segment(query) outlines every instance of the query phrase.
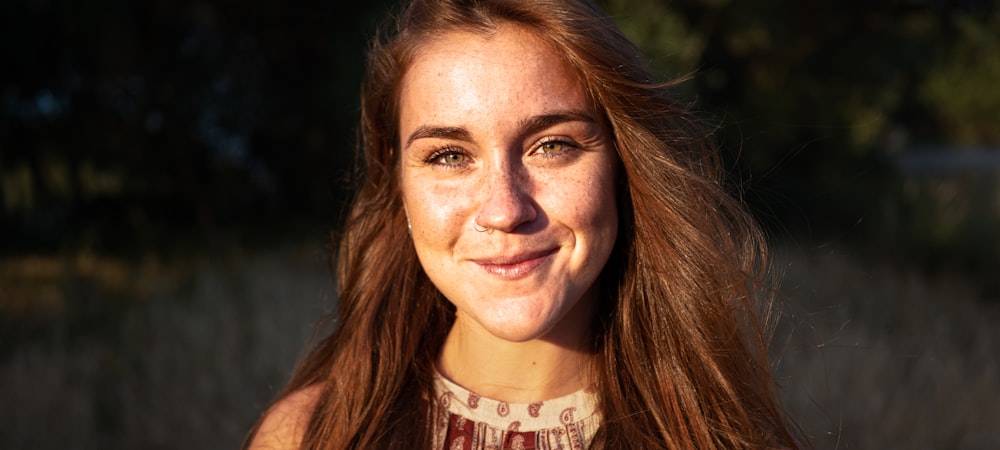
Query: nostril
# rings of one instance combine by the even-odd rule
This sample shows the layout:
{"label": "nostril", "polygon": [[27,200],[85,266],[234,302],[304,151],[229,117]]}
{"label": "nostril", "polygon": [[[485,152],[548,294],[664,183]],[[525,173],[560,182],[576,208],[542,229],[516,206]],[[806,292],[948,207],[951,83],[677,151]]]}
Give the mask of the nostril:
{"label": "nostril", "polygon": [[475,223],[481,229],[487,230],[492,229],[510,232],[522,224],[532,221],[537,215],[533,201],[527,193],[520,189],[512,183],[500,183],[489,186],[484,194],[484,198],[477,215]]}

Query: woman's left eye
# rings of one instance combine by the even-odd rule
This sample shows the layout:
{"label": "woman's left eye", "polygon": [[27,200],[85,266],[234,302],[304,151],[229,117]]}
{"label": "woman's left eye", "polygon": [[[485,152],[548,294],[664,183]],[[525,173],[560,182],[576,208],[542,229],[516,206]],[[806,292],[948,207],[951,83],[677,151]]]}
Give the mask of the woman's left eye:
{"label": "woman's left eye", "polygon": [[572,144],[568,142],[560,140],[551,140],[540,143],[536,148],[535,152],[547,156],[552,156],[563,153],[575,147]]}

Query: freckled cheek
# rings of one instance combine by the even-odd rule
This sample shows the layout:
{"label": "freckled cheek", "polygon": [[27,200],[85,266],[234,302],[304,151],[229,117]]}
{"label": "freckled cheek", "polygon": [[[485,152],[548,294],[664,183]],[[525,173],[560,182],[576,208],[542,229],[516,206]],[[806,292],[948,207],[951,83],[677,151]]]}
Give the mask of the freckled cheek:
{"label": "freckled cheek", "polygon": [[461,232],[465,217],[465,211],[471,203],[465,190],[455,186],[431,183],[432,184],[422,184],[418,189],[413,189],[407,199],[407,210],[415,228],[419,228],[421,233],[430,233],[449,241],[455,239]]}
{"label": "freckled cheek", "polygon": [[551,214],[559,217],[563,221],[582,227],[600,227],[610,221],[616,221],[616,201],[613,184],[609,177],[594,176],[568,180],[563,180],[557,183],[547,183],[546,203]]}

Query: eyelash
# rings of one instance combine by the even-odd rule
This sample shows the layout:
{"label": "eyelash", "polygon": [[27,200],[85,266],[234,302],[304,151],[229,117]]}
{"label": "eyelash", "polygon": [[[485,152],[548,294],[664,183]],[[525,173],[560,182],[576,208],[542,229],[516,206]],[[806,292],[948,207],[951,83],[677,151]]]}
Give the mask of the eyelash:
{"label": "eyelash", "polygon": [[[537,142],[533,147],[530,154],[537,154],[544,158],[560,158],[575,150],[579,149],[579,144],[570,139],[557,137],[547,137]],[[425,163],[450,169],[459,168],[467,163],[466,158],[469,158],[469,154],[458,148],[450,146],[435,150],[425,159]],[[442,161],[443,158],[452,155],[462,156],[463,160],[456,163],[447,163]],[[548,152],[542,151],[542,147],[554,144],[559,145],[564,148],[555,152]]]}
{"label": "eyelash", "polygon": [[[545,158],[553,158],[562,157],[575,150],[579,149],[579,144],[570,139],[558,137],[552,137],[548,138],[544,138],[537,143],[532,150],[532,154],[538,154]],[[551,153],[541,151],[542,147],[554,144],[562,146],[564,148],[559,151]]]}
{"label": "eyelash", "polygon": [[468,159],[468,155],[460,149],[453,147],[445,147],[433,151],[426,159],[424,163],[450,169],[461,167],[466,162],[463,158],[463,161],[456,163],[446,163],[440,160],[443,158],[450,155],[457,155]]}

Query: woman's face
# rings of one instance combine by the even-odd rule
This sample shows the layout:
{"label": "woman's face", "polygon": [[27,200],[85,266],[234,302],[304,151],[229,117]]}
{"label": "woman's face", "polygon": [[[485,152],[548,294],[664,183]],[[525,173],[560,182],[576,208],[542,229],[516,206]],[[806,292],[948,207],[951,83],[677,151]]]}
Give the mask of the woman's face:
{"label": "woman's face", "polygon": [[615,188],[616,156],[604,125],[587,100],[578,78],[546,43],[526,29],[504,25],[491,37],[456,31],[436,38],[421,49],[403,80],[400,97],[401,190],[413,240],[421,264],[432,282],[456,306],[456,325],[487,333],[515,343],[544,337],[559,327],[579,328],[586,315],[568,313],[585,309],[595,301],[595,283],[610,255],[618,232]]}

